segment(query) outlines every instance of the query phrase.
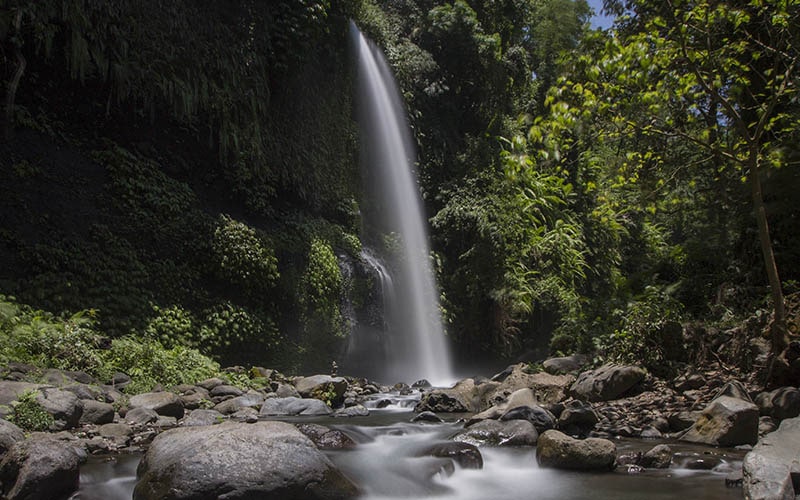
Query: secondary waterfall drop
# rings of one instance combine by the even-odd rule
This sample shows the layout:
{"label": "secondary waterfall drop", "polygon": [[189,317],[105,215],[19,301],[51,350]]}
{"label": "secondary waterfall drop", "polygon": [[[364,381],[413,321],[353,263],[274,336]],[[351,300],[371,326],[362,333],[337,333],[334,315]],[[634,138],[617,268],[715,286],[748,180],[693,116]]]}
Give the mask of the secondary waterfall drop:
{"label": "secondary waterfall drop", "polygon": [[381,235],[393,235],[397,250],[383,257],[394,273],[392,303],[385,304],[391,322],[387,327],[390,346],[382,376],[388,380],[412,382],[423,377],[435,385],[444,385],[454,380],[439,307],[438,292],[430,260],[430,251],[422,202],[412,165],[414,150],[403,104],[391,71],[381,51],[360,32],[351,21],[351,33],[358,55],[362,164],[366,176],[376,179],[375,207],[365,214],[366,222]]}

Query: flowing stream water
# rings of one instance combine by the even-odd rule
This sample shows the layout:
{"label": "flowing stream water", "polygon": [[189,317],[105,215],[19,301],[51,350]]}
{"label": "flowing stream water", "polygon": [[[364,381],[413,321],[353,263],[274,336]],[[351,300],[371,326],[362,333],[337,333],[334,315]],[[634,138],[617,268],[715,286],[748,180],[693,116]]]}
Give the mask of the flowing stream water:
{"label": "flowing stream water", "polygon": [[[444,416],[451,420],[443,423],[410,423],[413,407],[420,395],[378,394],[367,406],[371,407],[371,416],[350,418],[314,417],[286,419],[293,422],[315,422],[342,430],[358,443],[355,450],[328,452],[329,458],[360,487],[364,494],[358,500],[430,499],[435,500],[647,500],[687,498],[709,500],[741,499],[741,488],[725,487],[725,475],[740,466],[744,452],[668,441],[675,454],[669,469],[648,469],[637,474],[629,474],[620,468],[615,472],[576,472],[538,468],[533,447],[484,447],[480,449],[484,462],[483,469],[463,469],[457,466],[451,474],[447,472],[446,460],[427,456],[419,456],[421,451],[440,441],[444,442],[462,426],[455,416]],[[140,455],[122,455],[111,458],[93,458],[81,469],[81,487],[71,500],[131,500],[135,482],[135,471]],[[664,441],[616,439],[618,454],[645,451]],[[712,468],[697,470],[697,463],[702,461]],[[379,402],[386,403],[387,398],[392,404],[380,409],[376,408]]]}
{"label": "flowing stream water", "polygon": [[425,378],[435,385],[447,385],[455,380],[440,314],[437,288],[430,260],[431,256],[426,227],[426,219],[412,161],[415,156],[403,103],[389,67],[380,49],[371,42],[351,22],[351,35],[358,55],[359,101],[362,153],[362,165],[366,177],[372,181],[371,209],[364,213],[368,228],[392,241],[392,249],[382,256],[392,271],[392,302],[385,304],[391,319],[388,330],[392,350],[383,366],[383,372],[374,377],[379,380],[413,382],[419,378]]}

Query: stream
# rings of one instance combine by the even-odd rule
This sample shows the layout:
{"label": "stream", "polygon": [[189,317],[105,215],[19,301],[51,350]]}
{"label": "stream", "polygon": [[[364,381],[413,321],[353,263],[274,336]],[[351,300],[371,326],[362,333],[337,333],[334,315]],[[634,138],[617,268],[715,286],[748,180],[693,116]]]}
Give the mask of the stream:
{"label": "stream", "polygon": [[[320,423],[343,431],[358,443],[354,450],[327,452],[330,459],[364,491],[359,500],[383,500],[433,498],[443,500],[574,500],[590,498],[594,500],[625,500],[690,498],[708,500],[742,499],[741,488],[727,488],[724,479],[727,473],[740,467],[744,451],[714,448],[666,440],[615,439],[618,454],[645,451],[660,443],[669,444],[675,454],[670,469],[649,469],[629,475],[622,466],[614,472],[576,472],[538,468],[534,448],[481,448],[485,466],[480,470],[456,468],[448,475],[443,459],[416,456],[420,450],[440,441],[445,441],[463,425],[457,421],[458,416],[447,415],[445,423],[410,423],[415,399],[382,393],[366,404],[372,407],[370,416],[349,418],[318,417],[283,419],[287,421]],[[136,481],[135,473],[141,454],[128,454],[109,457],[93,457],[82,467],[80,489],[70,500],[130,500]],[[392,398],[392,404],[382,409],[373,408],[378,400]]]}

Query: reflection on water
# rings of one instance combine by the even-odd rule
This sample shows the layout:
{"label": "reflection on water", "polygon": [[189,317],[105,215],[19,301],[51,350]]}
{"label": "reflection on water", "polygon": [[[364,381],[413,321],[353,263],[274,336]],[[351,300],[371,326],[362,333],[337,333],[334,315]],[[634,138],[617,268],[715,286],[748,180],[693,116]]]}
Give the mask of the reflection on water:
{"label": "reflection on water", "polygon": [[[672,468],[663,470],[649,469],[637,474],[622,472],[598,473],[560,471],[538,468],[533,448],[481,448],[485,466],[482,470],[452,469],[448,460],[418,455],[433,444],[444,441],[461,427],[461,423],[425,424],[408,423],[414,414],[407,410],[373,410],[370,417],[344,420],[340,419],[314,420],[346,432],[359,444],[354,450],[328,453],[331,460],[361,487],[365,495],[359,500],[387,500],[429,498],[440,500],[624,500],[687,498],[709,500],[741,499],[741,488],[725,488],[724,474],[741,466],[742,452],[708,448],[682,443],[668,443],[676,454]],[[81,489],[72,498],[76,500],[130,500],[135,483],[135,471],[139,456],[125,455],[110,459],[93,459],[81,470]],[[619,454],[648,450],[660,442],[627,439],[616,441]],[[710,464],[712,470],[693,470],[702,464]]]}

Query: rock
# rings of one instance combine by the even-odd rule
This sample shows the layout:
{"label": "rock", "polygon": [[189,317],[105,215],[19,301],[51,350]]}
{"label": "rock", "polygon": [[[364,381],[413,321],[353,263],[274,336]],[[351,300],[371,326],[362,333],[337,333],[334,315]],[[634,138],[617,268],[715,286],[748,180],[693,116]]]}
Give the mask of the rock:
{"label": "rock", "polygon": [[310,438],[319,449],[324,450],[343,450],[355,448],[357,444],[350,437],[340,430],[333,430],[327,427],[317,424],[296,424],[297,429]]}
{"label": "rock", "polygon": [[251,498],[297,500],[333,500],[354,498],[358,493],[356,486],[339,472],[325,455],[317,449],[313,442],[290,424],[282,422],[260,422],[252,424],[228,423],[215,426],[172,429],[156,437],[146,453],[138,469],[140,479],[135,488],[133,496],[135,500],[186,499],[199,500],[223,498],[227,500],[242,500]]}
{"label": "rock", "polygon": [[0,481],[3,487],[4,499],[11,500],[26,500],[66,498],[79,487],[79,465],[86,459],[86,451],[76,442],[62,441],[45,434],[37,434],[15,443],[0,462]]}
{"label": "rock", "polygon": [[764,408],[759,405],[762,410],[762,415],[768,415],[779,421],[788,418],[797,417],[800,413],[800,390],[793,387],[782,387],[766,394]]}
{"label": "rock", "polygon": [[15,443],[24,439],[25,437],[24,432],[16,425],[9,421],[0,419],[0,457],[2,457]]}
{"label": "rock", "polygon": [[447,389],[434,389],[424,394],[414,409],[415,412],[431,411],[437,413],[472,413],[480,411],[480,402],[474,380],[469,378],[459,381],[454,387]]}
{"label": "rock", "polygon": [[18,400],[19,397],[26,392],[37,391],[47,387],[46,385],[29,383],[28,382],[8,381],[4,380],[0,382],[0,405],[10,405],[11,402]]}
{"label": "rock", "polygon": [[673,385],[678,392],[682,392],[690,390],[696,390],[706,386],[706,379],[701,374],[691,374],[689,375],[684,375],[677,378],[673,381]]}
{"label": "rock", "polygon": [[726,396],[743,400],[752,403],[754,403],[748,392],[742,383],[736,380],[732,380],[723,385],[712,399],[716,399],[722,396]]}
{"label": "rock", "polygon": [[213,397],[225,397],[229,396],[234,397],[240,396],[245,393],[239,388],[235,386],[225,384],[221,384],[212,388],[208,393]]}
{"label": "rock", "polygon": [[535,446],[538,438],[538,433],[532,423],[525,420],[513,420],[502,422],[495,420],[484,420],[456,434],[452,439],[457,442],[468,443],[477,446]]}
{"label": "rock", "polygon": [[690,412],[684,411],[670,414],[667,419],[669,424],[669,428],[674,431],[683,431],[691,427],[700,416],[701,412]]}
{"label": "rock", "polygon": [[758,430],[759,438],[766,435],[777,430],[778,426],[774,419],[768,416],[763,416],[759,418],[759,426]]}
{"label": "rock", "polygon": [[218,424],[225,420],[225,416],[221,413],[212,409],[198,409],[192,411],[181,421],[181,425],[186,427],[193,426],[202,426]]}
{"label": "rock", "polygon": [[337,417],[349,417],[368,416],[370,413],[368,409],[362,405],[358,404],[358,405],[342,408],[335,411],[334,416]]}
{"label": "rock", "polygon": [[769,499],[794,500],[796,493],[792,477],[800,475],[800,416],[784,420],[776,431],[766,436],[745,456],[743,464],[743,490],[745,498],[763,500]]}
{"label": "rock", "polygon": [[488,419],[498,419],[507,412],[511,408],[536,406],[537,402],[532,390],[529,388],[524,388],[513,392],[503,401],[498,403],[484,411],[474,415],[468,419],[466,426],[470,426],[480,421]]}
{"label": "rock", "polygon": [[417,456],[430,456],[442,458],[449,458],[455,461],[461,467],[465,469],[483,469],[483,458],[479,450],[475,445],[464,442],[445,442],[433,445],[417,453]]}
{"label": "rock", "polygon": [[536,454],[540,467],[562,469],[585,470],[612,470],[616,459],[616,447],[614,443],[606,439],[598,438],[588,438],[584,440],[578,440],[556,430],[548,430],[539,437]]}
{"label": "rock", "polygon": [[305,398],[311,398],[324,399],[331,402],[333,406],[338,406],[342,403],[344,394],[347,390],[348,386],[347,380],[342,377],[332,377],[328,375],[315,375],[308,377],[304,377],[295,381],[294,385],[300,395]]}
{"label": "rock", "polygon": [[411,387],[417,389],[424,389],[432,387],[431,383],[427,380],[425,379],[421,379],[413,383]]}
{"label": "rock", "polygon": [[659,468],[657,469],[669,468],[673,454],[671,448],[665,444],[660,444],[651,449],[644,454],[639,465],[640,465],[646,468]]}
{"label": "rock", "polygon": [[420,422],[441,423],[445,421],[434,413],[429,411],[425,411],[420,413],[412,418],[410,422]]}
{"label": "rock", "polygon": [[205,389],[209,391],[213,390],[216,387],[227,383],[223,380],[217,377],[213,377],[202,381],[197,383],[196,385]]}
{"label": "rock", "polygon": [[108,386],[109,385],[117,389],[123,389],[132,382],[132,378],[126,374],[119,372],[113,374],[112,378],[109,382]]}
{"label": "rock", "polygon": [[114,440],[126,442],[133,434],[133,430],[130,425],[122,423],[110,423],[102,425],[98,429],[98,434],[103,437],[114,439]]}
{"label": "rock", "polygon": [[727,396],[721,396],[710,403],[703,411],[693,426],[680,436],[680,440],[717,446],[734,446],[744,444],[756,444],[758,437],[758,430],[759,420],[758,407],[753,403]]}
{"label": "rock", "polygon": [[139,407],[128,411],[125,415],[125,420],[128,424],[140,426],[152,423],[158,421],[158,414],[152,409],[143,407]]}
{"label": "rock", "polygon": [[146,408],[155,411],[158,415],[174,417],[178,419],[182,418],[184,414],[184,407],[179,397],[173,392],[154,392],[139,394],[130,398],[129,404],[129,408],[133,409],[140,408]]}
{"label": "rock", "polygon": [[296,398],[291,397],[287,398],[274,398],[266,399],[261,408],[260,412],[260,416],[280,416],[303,415],[328,415],[333,412],[331,408],[321,400],[309,398]]}
{"label": "rock", "polygon": [[599,417],[590,404],[577,400],[572,400],[565,403],[564,408],[558,419],[558,428],[564,432],[571,435],[585,436],[592,430],[599,421]]}
{"label": "rock", "polygon": [[277,383],[274,391],[278,398],[295,397],[299,398],[300,396],[299,392],[297,391],[295,387],[289,384]]}
{"label": "rock", "polygon": [[536,402],[543,405],[557,403],[565,399],[567,390],[576,378],[571,375],[554,375],[543,372],[531,374],[526,371],[527,364],[517,364],[509,367],[501,374],[496,375],[493,379],[502,378],[502,382],[492,392],[487,400],[489,406],[505,401],[509,395],[521,389],[527,388],[532,390]]}
{"label": "rock", "polygon": [[61,430],[73,428],[78,425],[83,409],[83,403],[75,394],[71,392],[53,388],[41,388],[35,400],[55,419],[53,430]]}
{"label": "rock", "polygon": [[62,390],[71,392],[77,396],[80,400],[97,400],[99,401],[105,398],[101,390],[97,387],[80,384],[73,384],[61,388]]}
{"label": "rock", "polygon": [[581,373],[577,380],[570,389],[571,395],[576,398],[592,402],[618,399],[633,388],[639,383],[644,380],[645,372],[642,368],[635,366],[624,366],[613,364],[606,364],[599,368]]}
{"label": "rock", "polygon": [[531,406],[520,406],[510,409],[500,417],[500,421],[513,420],[526,420],[532,423],[538,432],[541,433],[547,430],[555,428],[556,424],[556,418],[552,413],[538,405]]}
{"label": "rock", "polygon": [[564,374],[580,370],[588,361],[588,359],[585,355],[579,354],[574,354],[570,356],[550,358],[544,361],[542,366],[545,372],[554,375]]}
{"label": "rock", "polygon": [[115,409],[111,404],[90,399],[91,400],[82,400],[83,410],[80,418],[79,423],[84,424],[89,424],[100,425],[113,422],[115,413]]}
{"label": "rock", "polygon": [[224,401],[218,404],[214,408],[215,410],[225,415],[233,414],[244,408],[253,408],[260,407],[266,398],[258,392],[252,391],[247,393]]}
{"label": "rock", "polygon": [[229,419],[242,422],[253,423],[259,420],[259,410],[253,408],[244,408],[228,416]]}

